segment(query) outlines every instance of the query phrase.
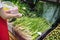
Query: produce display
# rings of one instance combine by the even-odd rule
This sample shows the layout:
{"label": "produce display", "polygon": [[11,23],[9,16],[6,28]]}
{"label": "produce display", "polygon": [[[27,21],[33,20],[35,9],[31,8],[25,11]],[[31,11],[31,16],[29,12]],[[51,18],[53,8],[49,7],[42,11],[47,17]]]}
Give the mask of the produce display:
{"label": "produce display", "polygon": [[60,40],[60,24],[59,24],[56,29],[55,29],[47,35],[45,39],[43,40]]}
{"label": "produce display", "polygon": [[[43,4],[47,2],[41,2],[39,1],[36,3],[34,11],[30,11],[30,6],[27,3],[21,2],[21,0],[8,0],[14,3],[14,4],[18,6],[19,12],[23,14],[23,17],[20,18],[18,18],[13,22],[13,25],[14,27],[20,27],[21,28],[21,31],[23,31],[28,34],[27,35],[30,35],[30,37],[32,38],[32,40],[36,40],[37,37],[38,37],[42,34],[48,29],[50,28],[51,25],[51,22],[55,22],[55,21],[58,15],[58,13],[56,12],[57,14],[55,14],[56,5],[53,4],[48,2],[48,1],[47,4]],[[58,26],[59,27],[52,31],[50,34],[46,36],[46,38],[44,40],[60,40],[60,31],[59,31],[60,30],[60,26]],[[44,7],[43,5],[45,5]],[[43,15],[44,13],[45,15]],[[42,17],[42,15],[44,16]],[[46,19],[48,19],[47,21]],[[38,5],[40,5],[38,6]],[[43,12],[43,11],[45,11]],[[48,13],[50,13],[48,14]],[[43,17],[45,17],[43,18]],[[48,20],[50,20],[48,21]],[[49,22],[50,21],[50,23]],[[58,9],[59,10],[59,9]]]}
{"label": "produce display", "polygon": [[14,22],[14,26],[21,27],[23,28],[22,31],[26,31],[24,32],[28,34],[26,35],[30,35],[32,39],[33,40],[34,40],[41,34],[38,34],[38,32],[42,33],[47,30],[50,26],[47,21],[43,18],[39,18],[41,17],[37,18],[25,17],[21,17],[23,18],[19,18]]}

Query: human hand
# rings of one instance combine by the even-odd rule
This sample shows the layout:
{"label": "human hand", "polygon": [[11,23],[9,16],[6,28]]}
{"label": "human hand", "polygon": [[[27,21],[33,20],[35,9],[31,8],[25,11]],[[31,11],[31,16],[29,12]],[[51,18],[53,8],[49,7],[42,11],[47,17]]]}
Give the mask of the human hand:
{"label": "human hand", "polygon": [[23,14],[19,14],[17,6],[16,8],[14,8],[6,10],[5,11],[3,7],[1,7],[0,10],[0,15],[3,19],[7,19],[12,18],[21,17],[22,15]]}
{"label": "human hand", "polygon": [[15,18],[18,18],[22,16],[23,15],[18,12],[18,8],[17,7],[10,10],[8,10],[5,12],[11,14],[15,15]]}

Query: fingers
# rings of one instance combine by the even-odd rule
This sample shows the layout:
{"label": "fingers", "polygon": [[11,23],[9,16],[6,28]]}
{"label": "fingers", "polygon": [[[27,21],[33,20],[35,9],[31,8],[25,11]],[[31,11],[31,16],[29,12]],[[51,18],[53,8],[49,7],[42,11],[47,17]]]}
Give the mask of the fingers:
{"label": "fingers", "polygon": [[19,14],[19,17],[22,17],[22,14]]}
{"label": "fingers", "polygon": [[9,10],[14,11],[18,11],[18,8],[16,7],[12,9]]}
{"label": "fingers", "polygon": [[18,13],[18,8],[17,7],[10,10],[11,12],[11,13],[15,14]]}
{"label": "fingers", "polygon": [[13,14],[18,13],[18,8],[17,7],[9,10],[4,11],[8,13],[13,13],[11,14],[15,13]]}
{"label": "fingers", "polygon": [[18,13],[16,17],[19,17],[17,18],[21,17],[23,17],[21,16],[23,15]]}
{"label": "fingers", "polygon": [[4,11],[7,13],[11,13],[11,10],[6,10],[8,11]]}
{"label": "fingers", "polygon": [[11,13],[10,14],[16,15],[17,18],[22,17],[22,13],[21,15],[18,11],[18,8],[17,7],[9,10],[4,11],[7,13]]}

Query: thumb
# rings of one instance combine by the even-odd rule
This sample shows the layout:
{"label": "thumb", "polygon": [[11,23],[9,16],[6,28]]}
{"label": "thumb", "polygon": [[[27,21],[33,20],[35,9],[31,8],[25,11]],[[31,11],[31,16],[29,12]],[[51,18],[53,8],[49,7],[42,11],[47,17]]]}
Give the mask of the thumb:
{"label": "thumb", "polygon": [[7,13],[11,13],[11,10],[6,10],[8,11],[4,11]]}

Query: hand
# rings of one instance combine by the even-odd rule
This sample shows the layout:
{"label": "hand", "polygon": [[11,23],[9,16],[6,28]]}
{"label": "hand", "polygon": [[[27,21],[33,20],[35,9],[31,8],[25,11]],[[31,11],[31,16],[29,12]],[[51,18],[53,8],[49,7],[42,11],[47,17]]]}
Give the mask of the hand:
{"label": "hand", "polygon": [[22,16],[22,14],[18,13],[18,8],[13,8],[15,9],[12,9],[5,12],[11,14],[15,15],[15,19],[16,18],[18,17],[18,18]]}
{"label": "hand", "polygon": [[16,18],[17,16],[18,18],[22,16],[23,15],[18,12],[18,8],[16,7],[12,9],[11,8],[11,13],[14,14],[16,14]]}
{"label": "hand", "polygon": [[[0,15],[3,19],[8,19],[12,18],[21,17],[22,15],[23,14],[19,14],[17,11],[19,10],[16,9],[12,10],[8,10],[6,11],[2,9],[4,8],[0,9],[1,12]],[[15,13],[15,11],[16,11],[16,12]],[[14,13],[11,13],[12,12]]]}

